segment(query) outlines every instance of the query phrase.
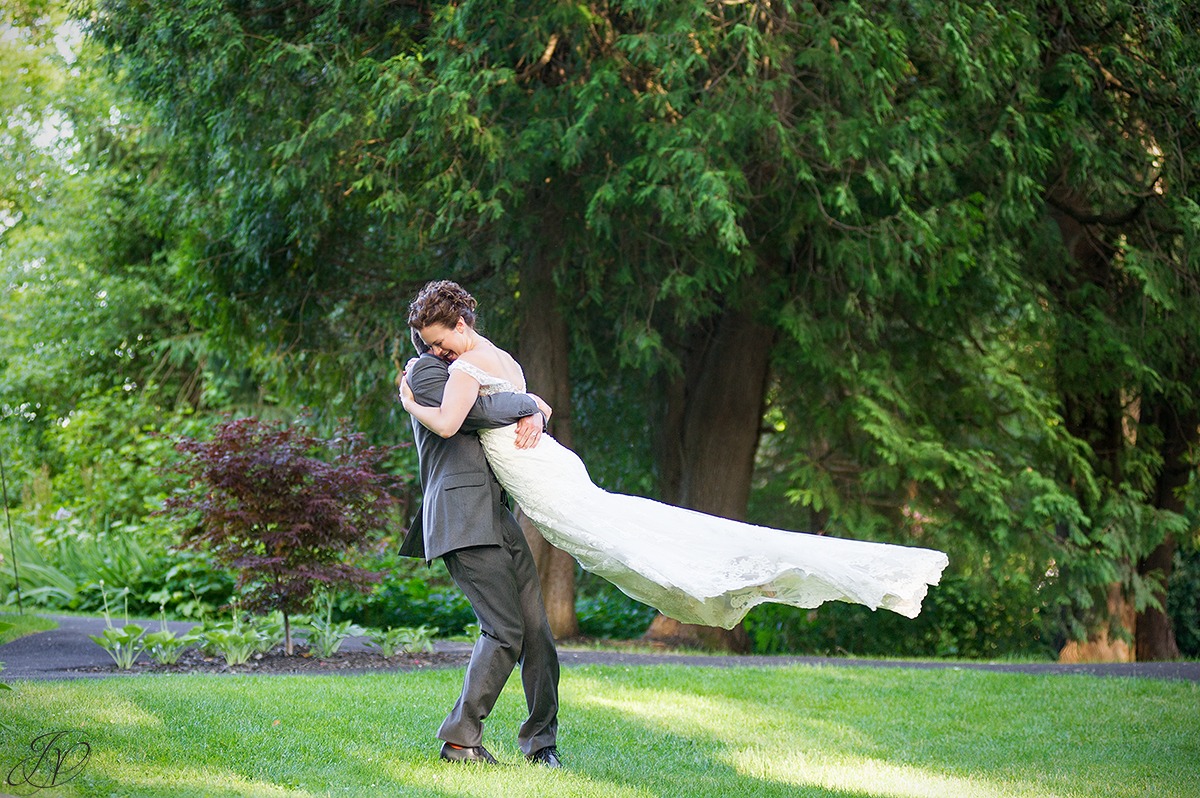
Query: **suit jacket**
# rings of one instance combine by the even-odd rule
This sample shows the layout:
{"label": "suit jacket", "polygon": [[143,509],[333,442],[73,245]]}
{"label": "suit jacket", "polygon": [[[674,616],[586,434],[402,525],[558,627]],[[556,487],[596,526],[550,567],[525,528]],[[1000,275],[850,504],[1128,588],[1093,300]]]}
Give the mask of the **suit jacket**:
{"label": "suit jacket", "polygon": [[[473,433],[481,429],[502,427],[539,412],[536,403],[525,394],[502,393],[478,398],[459,432],[447,439],[433,433],[413,417],[414,437],[418,450],[423,498],[422,505],[400,549],[401,555],[421,557],[429,561],[450,551],[473,546],[501,544],[503,526],[517,523],[502,501],[501,489],[488,465],[478,436]],[[440,406],[449,375],[447,363],[430,354],[425,354],[413,365],[408,376],[416,401],[425,406]]]}

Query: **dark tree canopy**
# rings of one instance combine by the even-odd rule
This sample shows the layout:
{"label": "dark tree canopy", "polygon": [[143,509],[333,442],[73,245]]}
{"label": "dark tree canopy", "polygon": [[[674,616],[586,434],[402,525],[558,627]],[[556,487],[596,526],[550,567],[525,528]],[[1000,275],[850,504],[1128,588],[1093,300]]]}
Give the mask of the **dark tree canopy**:
{"label": "dark tree canopy", "polygon": [[109,65],[122,113],[143,129],[113,183],[120,254],[88,267],[144,288],[165,309],[147,329],[215,396],[251,396],[276,406],[313,405],[390,441],[403,434],[389,374],[405,304],[427,278],[457,278],[482,298],[490,334],[520,353],[539,384],[552,384],[565,418],[621,403],[620,417],[645,419],[641,428],[577,417],[576,447],[640,470],[615,480],[703,510],[743,516],[755,491],[780,497],[774,523],[948,548],[954,574],[979,588],[1021,579],[1072,636],[1094,634],[1113,615],[1169,655],[1159,609],[1176,547],[1195,548],[1200,310],[1197,272],[1200,52],[1195,13],[1187,3],[737,2],[240,2],[192,0],[179,6],[100,0],[80,14]]}

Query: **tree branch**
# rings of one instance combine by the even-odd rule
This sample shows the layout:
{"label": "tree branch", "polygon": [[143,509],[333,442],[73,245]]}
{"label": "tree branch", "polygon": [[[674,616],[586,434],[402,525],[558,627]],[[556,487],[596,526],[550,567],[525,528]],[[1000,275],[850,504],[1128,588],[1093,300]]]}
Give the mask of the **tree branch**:
{"label": "tree branch", "polygon": [[1132,221],[1143,211],[1149,196],[1141,196],[1131,208],[1121,213],[1111,214],[1085,214],[1076,208],[1060,201],[1051,194],[1046,194],[1045,201],[1082,225],[1122,226]]}
{"label": "tree branch", "polygon": [[539,59],[524,70],[518,78],[522,81],[527,80],[530,76],[547,65],[552,57],[559,41],[558,33],[550,35],[547,45]]}

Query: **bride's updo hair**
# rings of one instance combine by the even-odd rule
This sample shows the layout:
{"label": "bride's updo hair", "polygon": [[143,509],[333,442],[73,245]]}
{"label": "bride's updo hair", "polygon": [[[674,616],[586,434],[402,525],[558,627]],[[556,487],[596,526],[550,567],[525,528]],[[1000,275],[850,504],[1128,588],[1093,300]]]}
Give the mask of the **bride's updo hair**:
{"label": "bride's updo hair", "polygon": [[474,327],[476,319],[475,311],[477,303],[473,296],[455,282],[446,280],[427,283],[409,306],[408,325],[417,331],[434,324],[441,324],[452,329],[461,316],[469,327]]}

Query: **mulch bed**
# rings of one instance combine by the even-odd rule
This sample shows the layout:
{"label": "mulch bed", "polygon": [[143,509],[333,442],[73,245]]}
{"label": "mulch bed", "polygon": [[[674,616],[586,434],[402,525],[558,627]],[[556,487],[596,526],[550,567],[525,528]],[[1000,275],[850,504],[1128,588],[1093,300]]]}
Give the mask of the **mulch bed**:
{"label": "mulch bed", "polygon": [[402,671],[461,666],[469,660],[470,651],[438,652],[414,654],[397,654],[387,659],[377,652],[363,651],[340,651],[328,657],[318,658],[301,645],[296,645],[292,656],[285,655],[282,645],[265,654],[254,655],[245,665],[228,666],[222,656],[209,656],[194,648],[184,652],[177,663],[170,665],[156,663],[143,654],[128,671],[119,671],[115,665],[79,669],[84,673],[202,673],[225,674],[305,674],[339,672]]}

